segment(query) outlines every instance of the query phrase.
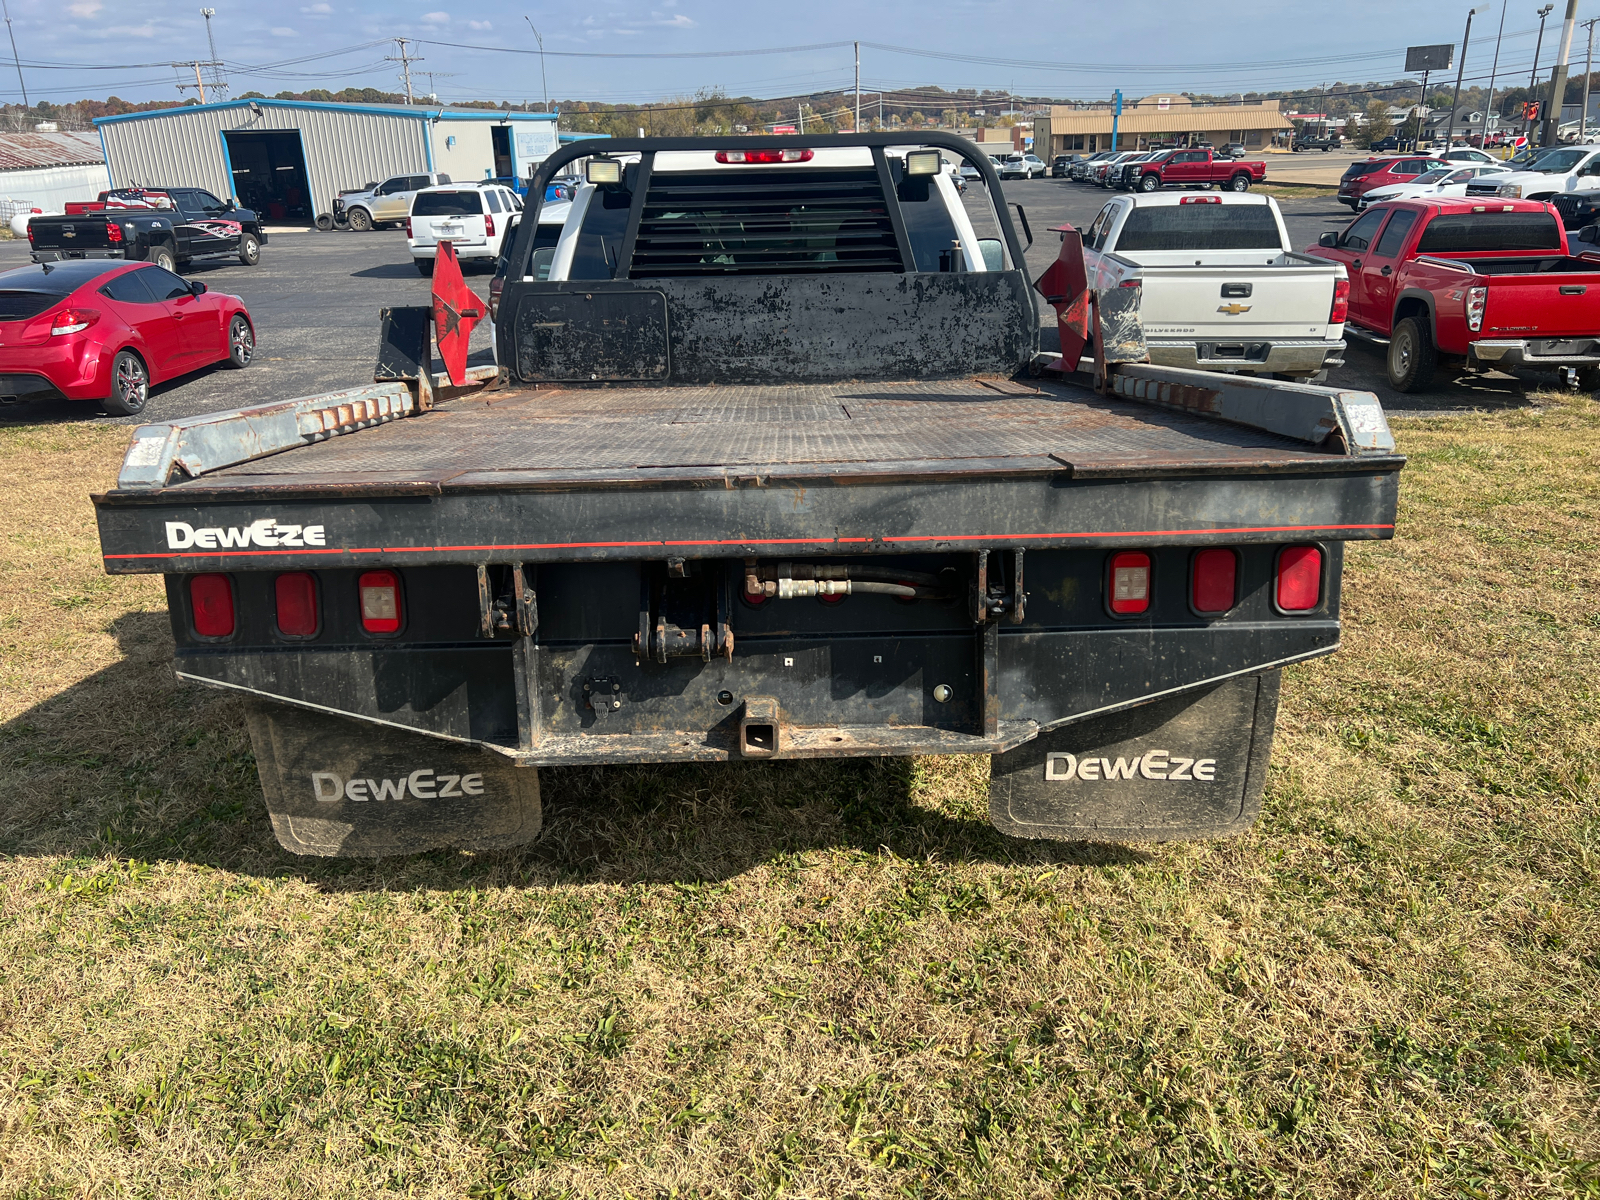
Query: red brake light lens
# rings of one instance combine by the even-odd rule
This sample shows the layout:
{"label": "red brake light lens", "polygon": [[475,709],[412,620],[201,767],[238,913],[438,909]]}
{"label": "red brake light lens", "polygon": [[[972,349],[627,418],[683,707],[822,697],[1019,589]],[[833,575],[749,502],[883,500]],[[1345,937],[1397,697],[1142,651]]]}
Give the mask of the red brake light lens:
{"label": "red brake light lens", "polygon": [[758,149],[756,150],[727,150],[715,152],[715,161],[721,164],[765,164],[803,162],[811,161],[815,155],[812,149]]}
{"label": "red brake light lens", "polygon": [[1230,549],[1213,548],[1201,551],[1194,557],[1191,585],[1191,603],[1196,612],[1209,615],[1225,613],[1233,607],[1236,601],[1237,571],[1237,555]]}
{"label": "red brake light lens", "polygon": [[487,237],[494,237],[496,230],[493,216],[489,214],[485,214],[485,233]]}
{"label": "red brake light lens", "polygon": [[201,574],[190,577],[189,587],[195,632],[202,637],[228,637],[235,631],[235,616],[231,582],[227,576],[220,574]]}
{"label": "red brake light lens", "polygon": [[1333,299],[1329,319],[1329,324],[1341,324],[1346,322],[1348,318],[1350,286],[1348,278],[1335,281]]}
{"label": "red brake light lens", "polygon": [[412,223],[411,218],[408,217],[405,224],[406,237],[410,240],[414,238]]}
{"label": "red brake light lens", "polygon": [[1181,197],[1179,201],[1179,205],[1190,204],[1221,204],[1221,196],[1213,195],[1195,195]]}
{"label": "red brake light lens", "polygon": [[107,219],[106,224],[106,236],[109,244],[121,244],[124,240],[124,236],[122,228],[116,221]]}
{"label": "red brake light lens", "polygon": [[68,308],[57,313],[50,319],[51,327],[50,332],[52,336],[60,336],[78,333],[94,324],[101,316],[97,310]]}
{"label": "red brake light lens", "polygon": [[1148,611],[1150,600],[1150,557],[1142,552],[1120,552],[1111,557],[1108,584],[1108,606],[1113,613],[1120,615],[1135,615]]}
{"label": "red brake light lens", "polygon": [[1276,598],[1279,609],[1288,612],[1301,612],[1316,609],[1321,599],[1322,551],[1316,546],[1293,546],[1282,551],[1278,560]]}
{"label": "red brake light lens", "polygon": [[292,637],[310,637],[316,633],[318,625],[317,592],[314,577],[308,571],[280,574],[275,581],[275,592],[277,623],[280,633]]}
{"label": "red brake light lens", "polygon": [[401,626],[402,611],[398,577],[391,571],[371,571],[360,575],[359,584],[363,628],[370,633],[397,633]]}

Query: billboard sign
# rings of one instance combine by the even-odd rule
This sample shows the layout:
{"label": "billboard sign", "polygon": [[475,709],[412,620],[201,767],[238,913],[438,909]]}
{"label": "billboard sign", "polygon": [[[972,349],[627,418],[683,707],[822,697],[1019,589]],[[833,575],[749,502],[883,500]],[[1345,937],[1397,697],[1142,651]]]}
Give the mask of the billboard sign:
{"label": "billboard sign", "polygon": [[1447,70],[1453,65],[1454,43],[1448,44],[1417,46],[1408,47],[1406,53],[1405,71],[1409,74]]}
{"label": "billboard sign", "polygon": [[515,128],[513,145],[515,160],[515,170],[518,178],[525,178],[532,174],[538,164],[556,150],[558,145],[557,122],[553,120],[543,120],[536,122],[518,122]]}

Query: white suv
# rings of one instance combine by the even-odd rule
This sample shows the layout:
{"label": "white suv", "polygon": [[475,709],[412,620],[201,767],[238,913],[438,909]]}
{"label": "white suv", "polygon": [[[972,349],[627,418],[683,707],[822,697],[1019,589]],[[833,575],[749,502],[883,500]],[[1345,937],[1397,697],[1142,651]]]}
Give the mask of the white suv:
{"label": "white suv", "polygon": [[492,262],[499,257],[503,240],[512,224],[511,218],[521,210],[521,202],[514,192],[500,184],[474,185],[452,185],[430,187],[418,192],[412,201],[406,227],[408,244],[419,272],[431,277],[439,242],[449,240],[460,259]]}

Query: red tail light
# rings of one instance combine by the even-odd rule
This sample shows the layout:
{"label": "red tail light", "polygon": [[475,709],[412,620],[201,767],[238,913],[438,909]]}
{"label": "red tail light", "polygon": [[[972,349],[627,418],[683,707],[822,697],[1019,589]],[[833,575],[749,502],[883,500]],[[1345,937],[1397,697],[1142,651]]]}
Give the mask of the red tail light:
{"label": "red tail light", "polygon": [[1195,612],[1208,615],[1225,613],[1234,606],[1236,599],[1237,571],[1237,557],[1234,551],[1227,549],[1207,549],[1196,554],[1193,562],[1191,586],[1191,602]]}
{"label": "red tail light", "polygon": [[50,332],[51,336],[62,336],[80,332],[97,322],[100,316],[98,310],[68,308],[58,312],[50,318],[51,325]]}
{"label": "red tail light", "polygon": [[1148,610],[1150,601],[1150,557],[1142,552],[1123,552],[1112,555],[1108,577],[1108,606],[1113,613],[1120,615],[1140,614]]}
{"label": "red tail light", "polygon": [[496,230],[493,216],[485,213],[485,233],[487,237],[494,237]]}
{"label": "red tail light", "polygon": [[757,149],[744,151],[738,150],[716,152],[715,161],[722,164],[766,164],[800,162],[810,162],[815,155],[812,149]]}
{"label": "red tail light", "polygon": [[412,223],[411,219],[408,217],[405,224],[406,237],[410,240],[414,238]]}
{"label": "red tail light", "polygon": [[362,622],[364,629],[370,633],[397,633],[401,627],[402,611],[398,577],[393,572],[381,570],[363,573],[359,580]]}
{"label": "red tail light", "polygon": [[27,226],[27,233],[28,239],[32,244],[35,239],[35,234],[30,221]]}
{"label": "red tail light", "polygon": [[1278,608],[1286,612],[1302,612],[1314,609],[1321,603],[1322,553],[1316,546],[1293,546],[1282,551],[1278,560],[1276,588],[1276,600]]}
{"label": "red tail light", "polygon": [[317,633],[318,621],[317,597],[314,577],[305,571],[278,575],[275,581],[275,591],[277,626],[282,635],[293,637],[309,637]]}
{"label": "red tail light", "polygon": [[1329,319],[1329,324],[1341,324],[1347,322],[1349,306],[1350,283],[1347,278],[1335,281],[1333,299]]}
{"label": "red tail light", "polygon": [[189,587],[195,633],[204,637],[228,637],[234,632],[235,622],[234,602],[229,577],[219,574],[201,574],[190,577]]}
{"label": "red tail light", "polygon": [[121,244],[124,240],[124,236],[122,228],[116,221],[107,219],[106,224],[106,235],[108,243],[114,245]]}

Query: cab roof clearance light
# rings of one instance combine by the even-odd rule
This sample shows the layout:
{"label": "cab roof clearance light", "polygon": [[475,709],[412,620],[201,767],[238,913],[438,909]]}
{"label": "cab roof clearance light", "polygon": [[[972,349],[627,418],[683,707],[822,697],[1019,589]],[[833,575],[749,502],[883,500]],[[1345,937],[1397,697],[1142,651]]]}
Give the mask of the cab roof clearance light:
{"label": "cab roof clearance light", "polygon": [[809,162],[814,158],[814,151],[810,149],[787,149],[725,150],[716,152],[714,160],[720,164],[767,164]]}

